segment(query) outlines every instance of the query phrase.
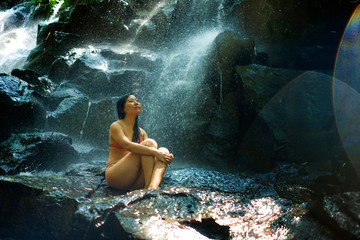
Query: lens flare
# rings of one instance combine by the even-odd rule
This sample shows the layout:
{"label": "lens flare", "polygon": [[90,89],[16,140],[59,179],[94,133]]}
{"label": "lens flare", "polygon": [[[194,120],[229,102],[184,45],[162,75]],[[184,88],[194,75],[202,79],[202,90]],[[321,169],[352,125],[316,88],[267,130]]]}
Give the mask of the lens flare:
{"label": "lens flare", "polygon": [[349,21],[344,33],[339,47],[335,65],[333,83],[333,103],[339,135],[342,141],[344,148],[348,155],[350,161],[359,175],[360,173],[360,93],[360,42],[360,4],[355,10]]}

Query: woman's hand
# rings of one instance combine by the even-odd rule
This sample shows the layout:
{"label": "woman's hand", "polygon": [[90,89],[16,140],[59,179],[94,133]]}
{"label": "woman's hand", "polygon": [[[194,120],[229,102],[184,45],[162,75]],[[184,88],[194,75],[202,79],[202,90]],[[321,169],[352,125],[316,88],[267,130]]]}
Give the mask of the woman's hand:
{"label": "woman's hand", "polygon": [[166,164],[171,164],[172,160],[173,162],[174,156],[174,155],[168,152],[161,149],[160,149],[156,152],[155,156],[158,160],[165,163]]}

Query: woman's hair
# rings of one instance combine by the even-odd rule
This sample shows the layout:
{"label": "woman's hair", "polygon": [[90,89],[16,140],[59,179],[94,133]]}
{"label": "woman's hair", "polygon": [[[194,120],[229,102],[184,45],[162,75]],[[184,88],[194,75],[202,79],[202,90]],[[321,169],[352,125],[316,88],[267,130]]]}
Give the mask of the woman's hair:
{"label": "woman's hair", "polygon": [[[118,101],[117,100],[116,106],[119,119],[123,119],[124,118],[126,114],[125,115],[124,109],[126,101],[131,94],[130,94],[122,96]],[[138,125],[138,116],[136,116],[135,123],[133,129],[133,136],[132,141],[135,142],[139,142],[140,138],[140,129]]]}

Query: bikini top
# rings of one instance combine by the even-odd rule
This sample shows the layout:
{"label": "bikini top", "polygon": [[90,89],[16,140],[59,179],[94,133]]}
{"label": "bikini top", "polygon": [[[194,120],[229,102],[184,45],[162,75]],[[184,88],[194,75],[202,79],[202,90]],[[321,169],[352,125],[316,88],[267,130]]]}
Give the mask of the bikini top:
{"label": "bikini top", "polygon": [[[111,147],[119,149],[124,149],[124,147],[119,144],[116,142],[112,144],[109,144],[109,149]],[[140,135],[140,139],[138,143],[140,143],[144,140],[141,134]]]}

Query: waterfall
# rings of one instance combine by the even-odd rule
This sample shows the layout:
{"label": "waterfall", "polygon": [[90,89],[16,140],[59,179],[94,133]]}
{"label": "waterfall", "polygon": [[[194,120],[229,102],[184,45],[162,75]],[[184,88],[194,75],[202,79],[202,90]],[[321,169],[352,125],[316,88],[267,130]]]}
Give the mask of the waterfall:
{"label": "waterfall", "polygon": [[[206,72],[206,65],[210,47],[217,35],[225,29],[222,22],[223,6],[223,2],[195,1],[182,1],[177,3],[186,9],[178,7],[175,12],[184,19],[174,20],[168,36],[171,40],[170,47],[161,53],[164,64],[159,78],[154,80],[154,86],[152,86],[151,91],[146,99],[146,113],[142,116],[144,128],[148,130],[149,135],[154,137],[161,146],[166,146],[177,155],[188,161],[192,161],[194,157],[194,152],[198,151],[196,143],[202,142],[200,138],[206,129],[206,122],[204,122],[204,114],[211,115],[206,108],[211,103],[212,99],[208,99],[210,90],[204,83]],[[181,12],[187,9],[186,16]]]}
{"label": "waterfall", "polygon": [[48,20],[47,20],[43,22],[47,24],[58,21],[58,17],[57,15],[61,7],[64,3],[64,0],[62,0],[55,4],[54,8],[53,6],[53,11],[51,15]]}
{"label": "waterfall", "polygon": [[21,68],[25,62],[27,57],[31,51],[36,45],[37,24],[33,23],[29,20],[29,13],[25,10],[26,6],[22,5],[18,5],[13,8],[0,13],[0,72],[5,73],[9,73],[15,68]]}
{"label": "waterfall", "polygon": [[[38,25],[39,22],[31,19],[31,15],[35,8],[31,2],[25,2],[5,11],[0,12],[0,73],[11,73],[12,70],[16,68],[20,68],[25,64],[26,60],[32,49],[36,48],[36,41]],[[64,1],[62,0],[55,5],[51,16],[46,20],[41,23],[47,24],[58,21],[58,17],[57,15]]]}

